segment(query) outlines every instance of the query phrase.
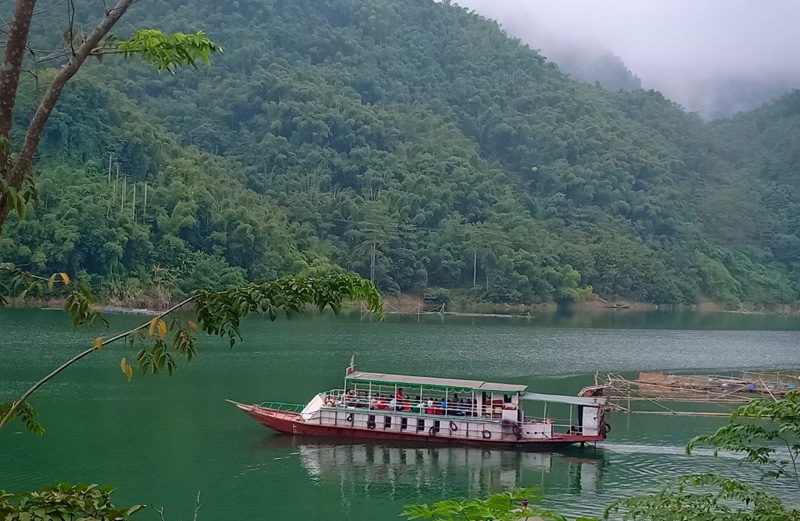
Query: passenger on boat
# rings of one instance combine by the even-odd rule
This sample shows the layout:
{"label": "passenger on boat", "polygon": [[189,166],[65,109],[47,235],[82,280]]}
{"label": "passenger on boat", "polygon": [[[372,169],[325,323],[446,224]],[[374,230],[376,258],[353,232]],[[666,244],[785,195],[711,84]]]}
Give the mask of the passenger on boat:
{"label": "passenger on boat", "polygon": [[358,408],[365,408],[369,406],[367,393],[363,391],[357,391],[354,406]]}
{"label": "passenger on boat", "polygon": [[387,407],[387,402],[385,398],[381,396],[379,396],[377,400],[376,407],[376,409],[381,410],[386,410],[388,406]]}

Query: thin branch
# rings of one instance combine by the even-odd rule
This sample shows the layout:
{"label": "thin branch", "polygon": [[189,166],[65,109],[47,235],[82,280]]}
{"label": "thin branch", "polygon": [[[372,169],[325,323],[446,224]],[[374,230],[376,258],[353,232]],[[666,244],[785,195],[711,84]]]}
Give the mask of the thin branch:
{"label": "thin branch", "polygon": [[53,9],[59,6],[65,2],[67,0],[62,0],[58,2],[49,7],[47,7],[33,13],[33,17],[34,16],[44,13]]}
{"label": "thin branch", "polygon": [[[21,272],[25,275],[34,279],[49,282],[49,278],[36,275],[30,272]],[[12,273],[15,269],[7,266],[0,265],[0,270],[11,271]],[[56,279],[54,282],[63,282]]]}
{"label": "thin branch", "polygon": [[68,56],[66,49],[60,49],[58,50],[54,50],[42,58],[38,59],[37,63],[42,63],[56,59],[63,58],[67,58]]}
{"label": "thin branch", "polygon": [[196,504],[194,512],[193,521],[197,521],[199,509],[205,504],[200,502],[200,494],[199,490],[197,496],[196,500]]}
{"label": "thin branch", "polygon": [[162,506],[160,509],[156,509],[155,507],[151,505],[151,508],[158,514],[161,521],[165,521],[164,514],[164,509]]}
{"label": "thin branch", "polygon": [[[76,355],[40,380],[24,393],[12,406],[4,418],[0,422],[0,432],[16,411],[19,406],[23,403],[39,388],[53,378],[76,362],[98,349],[93,346]],[[128,337],[140,331],[149,327],[152,321],[147,321],[141,325],[103,341],[103,348],[107,345]],[[188,298],[170,308],[157,316],[160,320],[198,298],[196,295]]]}

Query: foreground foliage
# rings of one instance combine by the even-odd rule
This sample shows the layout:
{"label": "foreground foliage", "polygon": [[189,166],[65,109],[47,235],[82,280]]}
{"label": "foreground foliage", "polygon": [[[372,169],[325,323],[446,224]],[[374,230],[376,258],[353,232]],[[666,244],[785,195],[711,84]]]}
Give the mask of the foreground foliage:
{"label": "foreground foliage", "polygon": [[[530,502],[542,499],[537,488],[519,488],[514,491],[492,494],[483,499],[470,499],[460,500],[450,499],[437,502],[432,505],[424,504],[417,504],[407,505],[405,509],[400,515],[410,520],[419,519],[431,519],[435,521],[523,521],[529,518],[534,519],[549,519],[563,521],[567,519],[542,507],[530,505]],[[576,518],[576,521],[592,521],[593,518],[582,518]]]}
{"label": "foreground foliage", "polygon": [[[370,282],[357,275],[344,273],[322,277],[287,278],[261,283],[255,283],[216,292],[199,291],[150,320],[130,330],[107,338],[97,337],[89,348],[68,360],[30,388],[17,401],[0,404],[0,431],[9,421],[20,419],[33,434],[42,434],[43,429],[36,420],[36,413],[26,402],[34,392],[65,369],[79,360],[116,342],[123,341],[133,349],[138,349],[135,362],[141,374],[156,374],[165,369],[171,375],[181,357],[189,361],[197,354],[196,333],[202,332],[227,338],[232,349],[241,336],[239,327],[242,319],[251,314],[264,315],[274,322],[281,313],[288,317],[301,312],[309,305],[321,311],[328,308],[337,313],[345,301],[362,302],[368,311],[383,318],[383,304],[377,288]],[[91,307],[93,296],[79,289],[73,292],[67,300],[66,309],[71,313],[75,327],[81,324],[92,325],[96,319],[106,320]],[[133,375],[133,365],[125,356],[120,361],[120,368],[130,381]],[[177,311],[194,311],[190,315],[176,316]]]}
{"label": "foreground foliage", "polygon": [[[704,520],[715,521],[792,521],[800,519],[800,511],[785,506],[780,499],[758,490],[738,480],[710,474],[697,474],[683,477],[669,484],[660,492],[617,501],[606,511],[606,518],[612,512],[624,512],[625,519],[660,521]],[[763,477],[787,479],[796,486],[797,494],[800,495],[800,476],[798,472],[798,457],[800,453],[800,391],[794,390],[779,399],[773,397],[756,399],[740,407],[733,413],[729,424],[719,429],[714,434],[695,437],[688,444],[686,453],[691,454],[697,444],[713,446],[715,456],[721,451],[730,451],[743,454],[740,464],[754,464],[768,468]]]}
{"label": "foreground foliage", "polygon": [[739,463],[753,463],[767,467],[764,477],[786,477],[795,483],[800,494],[800,406],[800,390],[793,390],[780,399],[768,398],[754,400],[736,410],[732,415],[730,423],[712,434],[693,438],[687,447],[687,453],[691,453],[697,444],[711,445],[714,449],[715,456],[720,450],[744,454]]}
{"label": "foreground foliage", "polygon": [[7,521],[123,521],[145,507],[141,505],[120,509],[116,508],[111,501],[112,488],[104,486],[61,483],[52,487],[45,487],[39,490],[17,494],[6,494],[0,489],[0,519]]}
{"label": "foreground foliage", "polygon": [[607,511],[605,517],[609,517],[611,513],[624,512],[624,519],[634,521],[793,521],[800,520],[800,510],[788,509],[780,499],[758,490],[740,481],[710,474],[685,476],[669,484],[660,492],[617,501]]}

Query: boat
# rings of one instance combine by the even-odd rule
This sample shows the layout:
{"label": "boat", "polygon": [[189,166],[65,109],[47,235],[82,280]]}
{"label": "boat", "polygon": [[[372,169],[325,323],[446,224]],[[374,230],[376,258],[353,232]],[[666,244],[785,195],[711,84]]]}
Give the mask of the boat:
{"label": "boat", "polygon": [[[352,361],[346,372],[343,388],[318,393],[306,405],[271,402],[250,405],[228,400],[261,424],[277,432],[305,436],[465,445],[495,447],[542,448],[602,442],[610,429],[605,421],[603,387],[586,387],[577,397],[529,392],[525,385],[458,379],[389,374],[357,371]],[[542,410],[542,416],[528,416],[522,407],[525,401],[539,402]],[[555,419],[547,414],[549,403],[551,410],[569,408],[569,419]]]}

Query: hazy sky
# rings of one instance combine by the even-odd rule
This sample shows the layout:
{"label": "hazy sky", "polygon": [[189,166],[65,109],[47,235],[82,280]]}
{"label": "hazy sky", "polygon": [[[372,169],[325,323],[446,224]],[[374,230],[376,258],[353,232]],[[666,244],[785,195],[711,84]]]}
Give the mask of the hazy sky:
{"label": "hazy sky", "polygon": [[641,78],[644,89],[655,88],[687,108],[707,115],[755,106],[784,91],[800,87],[800,0],[526,0],[458,0],[459,4],[472,8],[485,16],[498,20],[510,34],[541,50],[546,57],[550,49],[554,54],[563,46],[603,47],[618,55],[632,72]]}

